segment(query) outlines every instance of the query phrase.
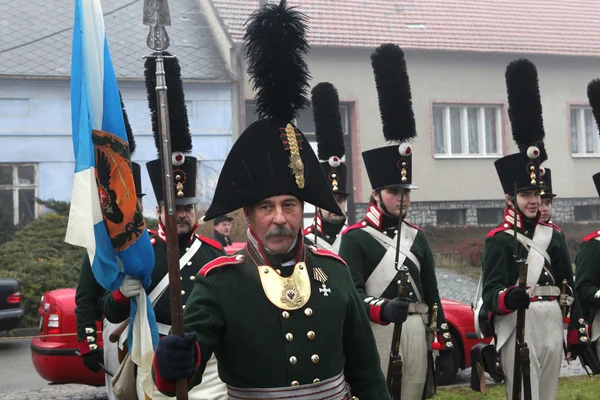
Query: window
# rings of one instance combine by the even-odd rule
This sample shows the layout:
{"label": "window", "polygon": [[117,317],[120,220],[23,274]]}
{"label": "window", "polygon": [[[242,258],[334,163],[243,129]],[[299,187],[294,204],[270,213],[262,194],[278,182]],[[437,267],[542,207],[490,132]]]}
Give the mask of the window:
{"label": "window", "polygon": [[36,214],[35,200],[37,188],[37,175],[36,166],[32,164],[0,164],[0,223],[11,223],[15,225],[23,223],[31,219],[35,218]]}
{"label": "window", "polygon": [[572,154],[580,155],[600,153],[598,131],[591,108],[583,106],[571,106],[570,113],[571,144]]}
{"label": "window", "polygon": [[466,221],[466,209],[453,209],[451,210],[438,210],[436,213],[436,223],[438,226],[451,225],[465,225]]}
{"label": "window", "polygon": [[[340,105],[340,112],[343,130],[345,138],[345,150],[346,156],[341,160],[346,163],[348,170],[348,190],[351,194],[353,189],[352,182],[353,182],[351,152],[351,141],[349,117],[350,111],[352,104],[348,103]],[[317,153],[317,146],[315,133],[315,126],[313,116],[313,108],[310,106],[305,109],[300,111],[296,119],[293,123],[300,129],[307,139],[316,155]],[[246,101],[245,105],[246,127],[258,120],[256,112],[256,105],[254,101]],[[311,205],[306,203],[304,213],[305,217],[304,222],[304,226],[310,225],[314,216],[315,208]],[[355,221],[355,210],[352,201],[352,195],[348,199],[347,209],[348,219],[351,224]]]}
{"label": "window", "polygon": [[583,206],[574,206],[574,217],[575,221],[583,222],[594,221],[600,221],[600,206],[596,205],[585,205]]}
{"label": "window", "polygon": [[433,104],[434,153],[436,157],[449,157],[466,156],[470,157],[493,156],[500,156],[502,151],[502,105],[471,105],[449,104]]}
{"label": "window", "polygon": [[503,209],[499,208],[479,208],[476,210],[477,214],[477,225],[495,225],[499,224],[502,220],[504,215]]}

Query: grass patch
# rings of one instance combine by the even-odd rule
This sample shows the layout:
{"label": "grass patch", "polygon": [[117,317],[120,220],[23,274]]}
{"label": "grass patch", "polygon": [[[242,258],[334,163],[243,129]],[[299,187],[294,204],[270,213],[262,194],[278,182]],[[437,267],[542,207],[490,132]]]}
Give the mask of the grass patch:
{"label": "grass patch", "polygon": [[[559,385],[556,399],[563,400],[595,400],[599,398],[600,388],[600,380],[582,375],[577,377],[567,377],[559,379]],[[489,388],[487,395],[472,391],[469,387],[451,388],[439,388],[435,400],[487,400],[506,399],[504,385],[496,385]]]}

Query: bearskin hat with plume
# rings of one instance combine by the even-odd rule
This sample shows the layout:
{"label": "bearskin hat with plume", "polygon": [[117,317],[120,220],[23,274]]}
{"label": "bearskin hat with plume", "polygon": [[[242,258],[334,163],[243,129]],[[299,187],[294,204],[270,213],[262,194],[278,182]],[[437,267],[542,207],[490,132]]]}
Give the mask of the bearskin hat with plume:
{"label": "bearskin hat with plume", "polygon": [[341,158],[345,155],[344,137],[339,106],[339,98],[337,90],[331,83],[323,82],[316,85],[311,92],[311,96],[312,103],[318,154],[319,159],[328,161],[330,157],[336,157]]}
{"label": "bearskin hat with plume", "polygon": [[[181,70],[178,59],[167,52],[163,52],[165,75],[167,89],[167,94],[172,152],[190,153],[192,149],[192,138],[190,133],[188,117],[183,87],[183,83],[181,79]],[[159,123],[156,87],[156,60],[154,56],[146,58],[144,71],[147,93],[147,97],[150,110],[155,144],[159,155],[160,153]]]}
{"label": "bearskin hat with plume", "polygon": [[508,112],[511,123],[513,139],[518,146],[520,152],[526,153],[530,146],[536,146],[540,151],[539,157],[541,163],[547,159],[544,143],[545,132],[543,124],[542,109],[538,80],[538,76],[536,67],[529,59],[519,59],[510,63],[507,67],[505,75],[508,97]]}
{"label": "bearskin hat with plume", "polygon": [[304,59],[309,50],[306,34],[306,16],[296,9],[288,6],[283,0],[278,4],[266,3],[254,12],[246,23],[246,31],[243,37],[250,79],[255,93],[258,121],[247,127],[234,144],[223,166],[211,205],[205,216],[206,221],[272,196],[287,194],[337,214],[342,215],[315,154],[306,138],[292,123],[300,110],[308,106],[309,74],[308,67]]}
{"label": "bearskin hat with plume", "polygon": [[371,62],[374,73],[384,137],[388,142],[406,142],[416,137],[416,125],[412,105],[412,99],[409,79],[405,57],[403,52],[399,46],[394,44],[382,44],[371,54]]}

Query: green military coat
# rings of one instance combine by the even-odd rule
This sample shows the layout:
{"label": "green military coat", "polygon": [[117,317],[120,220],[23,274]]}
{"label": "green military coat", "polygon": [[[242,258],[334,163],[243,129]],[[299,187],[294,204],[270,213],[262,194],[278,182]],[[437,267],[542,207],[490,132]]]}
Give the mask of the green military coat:
{"label": "green military coat", "polygon": [[[245,249],[236,256],[225,257],[206,266],[196,278],[193,291],[188,301],[184,316],[185,332],[197,332],[201,355],[200,373],[192,380],[192,385],[200,384],[202,371],[213,353],[217,356],[220,377],[226,384],[240,388],[278,388],[313,383],[333,377],[343,371],[347,382],[351,385],[353,395],[363,400],[384,400],[389,398],[372,331],[347,267],[338,257],[315,248],[304,246],[305,261],[310,279],[311,294],[304,306],[297,310],[286,311],[274,305],[265,295],[257,266]],[[324,285],[315,278],[315,268],[319,268],[328,277]]]}
{"label": "green military coat", "polygon": [[96,281],[92,271],[89,257],[86,253],[83,260],[79,280],[77,287],[75,300],[76,304],[75,314],[76,314],[78,340],[80,343],[80,350],[83,354],[97,349],[97,338],[96,321],[102,321],[101,300],[106,290]]}
{"label": "green military coat", "polygon": [[[206,264],[225,253],[221,245],[214,240],[194,234],[186,246],[179,246],[179,255],[180,259],[190,248],[193,242],[197,240],[202,242],[200,247],[188,263],[180,270],[182,297],[182,304],[185,305],[194,286],[194,281],[199,270]],[[145,291],[149,294],[168,272],[166,244],[160,230],[158,231],[150,231],[151,242],[155,253],[155,265],[151,277],[151,286]],[[117,323],[123,321],[129,317],[129,300],[121,298],[117,292],[105,294],[102,300],[102,308],[106,317],[110,322]],[[170,297],[167,290],[160,298],[154,307],[157,322],[167,325],[171,325],[170,304]]]}
{"label": "green military coat", "polygon": [[593,322],[597,310],[600,309],[600,295],[596,295],[600,289],[600,242],[598,239],[600,235],[597,230],[591,234],[585,237],[575,260],[576,270],[575,288],[585,317],[588,322]]}
{"label": "green military coat", "polygon": [[[364,308],[370,317],[372,322],[381,323],[380,316],[381,310],[389,300],[398,297],[397,281],[401,278],[398,272],[379,297],[374,297],[372,293],[367,293],[366,286],[367,281],[384,256],[386,249],[368,232],[363,228],[370,226],[384,233],[390,238],[394,238],[397,231],[395,227],[387,229],[380,228],[380,220],[376,218],[376,214],[348,228],[343,234],[339,255],[347,262]],[[417,302],[414,288],[416,287],[422,297],[423,302],[432,310],[434,304],[438,304],[437,325],[439,329],[446,322],[439,295],[435,270],[433,255],[426,236],[420,229],[412,226],[419,230],[410,250],[416,257],[420,264],[420,269],[407,257],[404,262],[412,277],[411,287],[405,291],[410,301]],[[394,268],[393,264],[388,268]]]}

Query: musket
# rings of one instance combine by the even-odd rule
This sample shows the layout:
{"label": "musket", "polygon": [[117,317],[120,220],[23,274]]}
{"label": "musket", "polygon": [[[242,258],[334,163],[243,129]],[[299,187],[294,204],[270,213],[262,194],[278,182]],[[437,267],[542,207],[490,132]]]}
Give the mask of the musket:
{"label": "musket", "polygon": [[[402,323],[395,323],[392,338],[386,381],[388,389],[393,400],[401,400],[401,385],[403,362],[400,352],[400,343],[402,331]],[[404,203],[404,195],[402,192],[400,206],[400,212],[396,238],[396,254],[394,266],[401,276],[398,282],[398,298],[405,298],[406,288],[408,284],[408,267],[399,264],[401,229],[403,220],[402,215]]]}
{"label": "musket", "polygon": [[[567,288],[570,288],[566,279],[563,279],[562,284],[561,291],[561,295],[560,299],[562,304],[561,305],[563,320],[564,322],[569,316],[569,306],[566,301],[567,297]],[[563,339],[563,350],[567,363],[570,364],[570,360],[568,356],[568,350]]]}
{"label": "musket", "polygon": [[[164,52],[169,46],[169,38],[165,27],[171,25],[170,13],[167,0],[144,0],[143,19],[143,24],[150,26],[147,42],[148,47],[154,51],[153,56],[156,62],[156,87],[158,122],[160,144],[160,157],[162,165],[162,184],[164,196],[166,246],[169,281],[170,308],[172,329],[173,335],[184,336],[180,277],[178,243],[176,219],[175,188],[172,170],[170,121],[164,63]],[[188,400],[187,379],[181,379],[176,382],[176,395],[178,400]]]}
{"label": "musket", "polygon": [[[525,341],[525,329],[526,309],[519,309],[517,312],[517,317],[514,360],[514,368],[512,394],[512,400],[521,400],[522,388],[523,387],[524,400],[531,400],[530,362],[529,351],[528,345]],[[527,264],[526,259],[518,257],[519,242],[517,236],[517,216],[519,211],[517,203],[517,186],[515,181],[514,194],[514,222],[513,226],[514,240],[514,248],[513,255],[515,264],[518,266],[519,271],[518,288],[526,288],[527,274]]]}

